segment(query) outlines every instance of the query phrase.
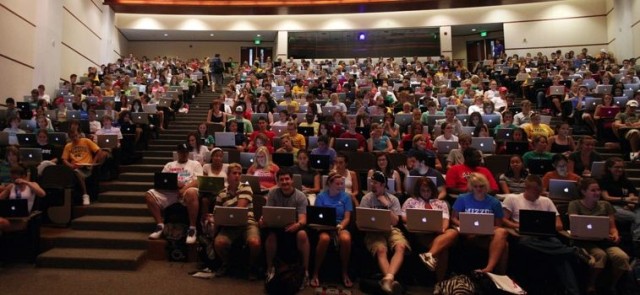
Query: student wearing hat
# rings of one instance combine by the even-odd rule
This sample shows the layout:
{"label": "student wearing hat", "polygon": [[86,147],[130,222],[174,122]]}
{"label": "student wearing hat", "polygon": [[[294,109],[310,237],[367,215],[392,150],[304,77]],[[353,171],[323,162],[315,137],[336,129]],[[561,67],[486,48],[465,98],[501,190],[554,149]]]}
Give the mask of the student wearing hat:
{"label": "student wearing hat", "polygon": [[253,131],[253,127],[251,121],[243,117],[245,109],[243,105],[237,105],[235,108],[235,116],[228,119],[228,123],[230,121],[234,121],[238,122],[238,124],[242,123],[244,128],[243,129],[243,133],[247,134],[251,134]]}
{"label": "student wearing hat", "polygon": [[635,154],[640,150],[640,130],[637,128],[640,128],[640,118],[636,112],[639,104],[637,100],[629,100],[626,104],[625,112],[621,112],[616,115],[614,123],[612,126],[615,134],[622,140],[626,140],[630,143],[631,152]]}
{"label": "student wearing hat", "polygon": [[[377,259],[380,270],[384,275],[380,282],[381,289],[388,294],[400,294],[402,289],[400,283],[395,280],[395,275],[399,270],[403,262],[405,250],[410,250],[410,245],[400,230],[396,227],[402,213],[400,202],[395,196],[387,192],[387,179],[383,172],[375,171],[370,178],[371,182],[371,192],[367,193],[362,199],[360,203],[360,207],[368,208],[385,209],[390,210],[391,217],[390,232],[365,232],[364,242],[367,248]],[[393,251],[393,255],[390,260],[387,255],[389,247]]]}
{"label": "student wearing hat", "polygon": [[187,233],[186,244],[195,244],[197,235],[196,228],[196,221],[199,209],[198,188],[197,176],[203,175],[203,169],[199,162],[189,159],[189,154],[190,148],[185,142],[177,146],[178,160],[167,163],[161,172],[168,173],[177,173],[179,191],[172,191],[152,189],[146,192],[145,197],[148,209],[157,223],[155,231],[149,235],[149,239],[158,239],[162,236],[164,228],[164,223],[162,215],[162,210],[180,201],[187,207],[189,218],[189,229]]}

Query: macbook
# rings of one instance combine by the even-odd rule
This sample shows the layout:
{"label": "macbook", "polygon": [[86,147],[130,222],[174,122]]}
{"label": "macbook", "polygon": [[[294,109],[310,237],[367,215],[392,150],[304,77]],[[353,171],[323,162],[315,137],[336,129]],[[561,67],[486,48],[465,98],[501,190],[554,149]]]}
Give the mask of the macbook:
{"label": "macbook", "polygon": [[459,213],[460,229],[460,233],[465,234],[488,235],[494,235],[494,214],[480,213],[469,213],[461,212]]}
{"label": "macbook", "polygon": [[488,129],[492,129],[496,126],[500,124],[501,118],[499,114],[486,114],[481,116],[484,124],[485,124],[490,128]]}
{"label": "macbook", "polygon": [[178,178],[176,173],[172,173],[156,172],[154,175],[154,189],[159,190],[178,190]]}
{"label": "macbook", "polygon": [[72,119],[76,120],[80,120],[80,111],[67,111],[67,119],[71,120]]}
{"label": "macbook", "polygon": [[112,149],[117,148],[118,144],[118,136],[116,135],[98,135],[97,138],[97,142],[99,147],[101,148],[105,148]]}
{"label": "macbook", "polygon": [[214,211],[215,225],[228,226],[246,226],[248,219],[248,208],[244,207],[233,207],[215,206]]}
{"label": "macbook", "polygon": [[498,128],[496,134],[496,140],[502,141],[511,140],[513,139],[513,129],[509,128]]}
{"label": "macbook", "polygon": [[437,152],[440,154],[448,154],[451,150],[459,148],[458,147],[458,142],[456,141],[439,141],[437,144]]}
{"label": "macbook", "polygon": [[482,152],[486,154],[491,154],[495,153],[495,143],[493,138],[491,137],[472,137],[472,139],[471,146]]}
{"label": "macbook", "polygon": [[312,227],[320,229],[335,229],[337,224],[336,219],[336,209],[331,207],[309,206],[307,208],[307,223]]}
{"label": "macbook", "polygon": [[371,208],[357,207],[356,210],[356,224],[358,228],[362,231],[378,231],[389,232],[391,229],[391,217],[390,210],[386,209],[375,209]]}
{"label": "macbook", "polygon": [[271,126],[271,131],[275,133],[275,136],[280,137],[285,134],[287,133],[287,126]]}
{"label": "macbook", "polygon": [[549,184],[549,198],[556,200],[564,200],[569,201],[578,198],[578,192],[577,185],[576,181],[554,179],[550,179]]}
{"label": "macbook", "polygon": [[550,85],[549,90],[550,95],[559,95],[563,96],[565,92],[565,86],[551,86]]}
{"label": "macbook", "polygon": [[554,170],[553,166],[552,161],[551,159],[530,159],[528,162],[527,167],[529,170],[531,174],[539,175],[543,175],[550,171]]}
{"label": "macbook", "polygon": [[410,114],[396,114],[395,117],[395,123],[401,126],[403,126],[411,124],[412,120],[412,115]]}
{"label": "macbook", "polygon": [[49,140],[48,138],[49,143],[53,144],[54,145],[66,145],[67,141],[67,134],[62,132],[51,132],[53,133],[49,133]]}
{"label": "macbook", "polygon": [[149,123],[149,114],[147,113],[131,113],[131,118],[134,124],[141,124],[148,125]]}
{"label": "macbook", "polygon": [[21,147],[28,146],[33,146],[37,144],[36,134],[34,133],[27,133],[23,134],[16,134],[17,139],[19,144]]}
{"label": "macbook", "polygon": [[235,134],[232,132],[216,132],[214,135],[215,145],[218,147],[234,147],[236,146],[235,139]]}
{"label": "macbook", "polygon": [[597,85],[595,88],[594,93],[599,94],[611,94],[612,89],[612,85]]}
{"label": "macbook", "polygon": [[283,228],[297,221],[296,208],[292,207],[283,207],[267,206],[262,207],[262,218],[264,223],[267,227],[274,228]]}
{"label": "macbook", "polygon": [[241,164],[243,168],[247,169],[254,164],[255,153],[241,152],[240,155],[240,164]]}
{"label": "macbook", "polygon": [[42,161],[42,150],[39,148],[20,148],[19,150],[21,159],[24,163],[28,165],[33,165],[31,164],[37,165],[41,163]]}
{"label": "macbook", "polygon": [[529,143],[527,142],[506,142],[506,153],[509,154],[517,154],[522,155],[528,151],[529,151]]}
{"label": "macbook", "polygon": [[407,220],[406,227],[409,232],[442,232],[443,214],[442,210],[418,209],[406,209],[406,216]]}
{"label": "macbook", "polygon": [[217,194],[225,188],[225,177],[202,176],[198,176],[198,188],[200,192],[208,193]]}
{"label": "macbook", "polygon": [[253,193],[258,193],[262,192],[262,189],[259,182],[259,178],[258,176],[250,175],[241,175],[240,180],[243,183],[248,184],[251,188]]}
{"label": "macbook", "polygon": [[519,228],[518,232],[522,235],[543,236],[555,236],[557,233],[555,226],[556,224],[556,213],[550,211],[528,210],[519,210]]}
{"label": "macbook", "polygon": [[314,136],[314,128],[312,127],[297,127],[297,132],[301,134],[306,137],[310,136]]}
{"label": "macbook", "polygon": [[604,175],[605,171],[605,161],[594,161],[593,163],[592,161],[591,172],[591,177],[594,178],[598,179],[602,177]]}
{"label": "macbook", "polygon": [[354,152],[358,150],[359,144],[357,139],[349,138],[339,138],[335,139],[335,150],[338,151],[352,151]]}
{"label": "macbook", "polygon": [[292,153],[288,153],[284,152],[286,153],[274,153],[272,156],[272,161],[277,165],[280,167],[290,167],[294,166],[294,156]]}
{"label": "macbook", "polygon": [[583,239],[594,240],[607,239],[609,236],[609,223],[610,221],[608,216],[599,216],[577,215],[569,215],[570,223],[570,229],[572,237],[576,239]]}
{"label": "macbook", "polygon": [[313,155],[313,154],[309,156],[309,164],[312,169],[327,171],[330,167],[330,156],[328,155]]}
{"label": "macbook", "polygon": [[28,199],[8,199],[4,200],[0,200],[0,216],[11,218],[25,217],[29,216],[28,203]]}
{"label": "macbook", "polygon": [[600,108],[600,116],[603,118],[613,118],[620,112],[621,108],[619,107],[604,107],[604,106]]}

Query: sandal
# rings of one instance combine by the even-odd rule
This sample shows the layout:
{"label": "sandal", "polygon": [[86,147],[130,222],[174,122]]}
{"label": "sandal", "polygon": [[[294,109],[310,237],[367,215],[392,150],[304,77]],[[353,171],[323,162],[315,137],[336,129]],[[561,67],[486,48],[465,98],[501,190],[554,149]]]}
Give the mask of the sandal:
{"label": "sandal", "polygon": [[344,276],[343,279],[343,286],[346,288],[351,288],[353,287],[353,283],[352,282],[348,276]]}
{"label": "sandal", "polygon": [[316,288],[320,286],[319,281],[320,280],[316,277],[315,277],[310,280],[309,285],[310,286],[314,288]]}

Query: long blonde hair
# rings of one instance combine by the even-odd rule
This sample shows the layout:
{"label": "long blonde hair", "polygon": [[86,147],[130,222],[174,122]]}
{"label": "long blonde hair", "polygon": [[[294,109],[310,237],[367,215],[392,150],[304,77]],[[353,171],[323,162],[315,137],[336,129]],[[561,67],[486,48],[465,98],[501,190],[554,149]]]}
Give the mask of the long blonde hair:
{"label": "long blonde hair", "polygon": [[[254,157],[254,161],[252,165],[252,168],[257,169],[262,169],[269,168],[271,165],[271,156],[266,146],[260,146],[255,152]],[[266,159],[264,167],[260,167],[258,163],[257,157],[260,153],[264,154]]]}

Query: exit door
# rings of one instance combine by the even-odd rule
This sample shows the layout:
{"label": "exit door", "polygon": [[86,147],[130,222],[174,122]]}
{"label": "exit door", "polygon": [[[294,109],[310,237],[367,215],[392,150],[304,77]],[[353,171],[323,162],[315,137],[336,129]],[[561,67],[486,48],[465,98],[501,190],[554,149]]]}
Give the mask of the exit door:
{"label": "exit door", "polygon": [[[484,39],[480,40],[472,41],[467,41],[467,69],[473,69],[476,62],[480,61],[484,61],[488,55],[492,54],[496,39]],[[499,40],[503,44],[504,44],[504,40]]]}
{"label": "exit door", "polygon": [[246,60],[252,66],[255,61],[259,61],[261,65],[266,61],[268,57],[273,60],[273,47],[241,47],[241,52],[240,57],[243,64]]}

